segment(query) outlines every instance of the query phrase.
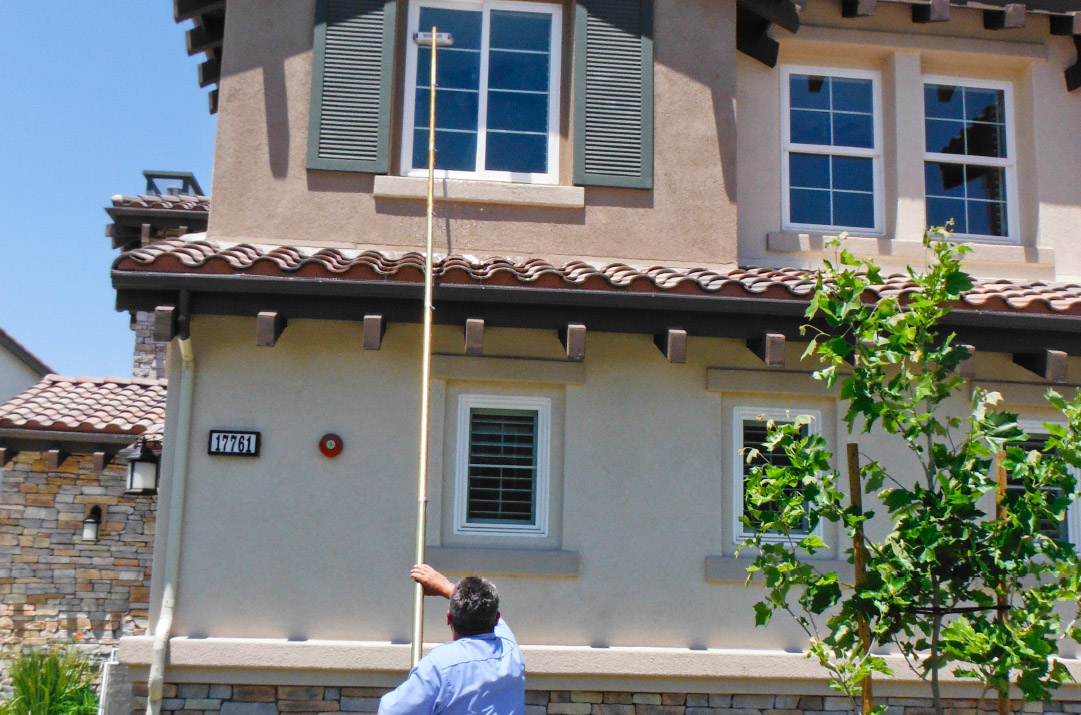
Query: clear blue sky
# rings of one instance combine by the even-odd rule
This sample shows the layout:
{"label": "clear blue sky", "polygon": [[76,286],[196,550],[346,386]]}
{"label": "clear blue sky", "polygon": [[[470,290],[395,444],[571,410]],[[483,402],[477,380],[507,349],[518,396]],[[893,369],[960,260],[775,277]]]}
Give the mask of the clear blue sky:
{"label": "clear blue sky", "polygon": [[5,40],[0,45],[0,314],[0,326],[58,372],[70,375],[130,375],[133,340],[127,314],[114,311],[115,294],[109,283],[109,267],[116,254],[104,233],[108,218],[104,211],[114,193],[143,193],[142,169],[193,171],[205,192],[210,192],[215,120],[207,111],[207,90],[198,88],[196,68],[203,56],[187,57],[183,34],[191,23],[175,24],[170,0],[43,0],[30,3],[4,3]]}

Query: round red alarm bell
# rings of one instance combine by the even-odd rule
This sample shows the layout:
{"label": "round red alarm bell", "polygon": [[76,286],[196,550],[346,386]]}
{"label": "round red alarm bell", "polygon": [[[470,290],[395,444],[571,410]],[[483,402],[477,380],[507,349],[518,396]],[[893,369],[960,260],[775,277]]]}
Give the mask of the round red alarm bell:
{"label": "round red alarm bell", "polygon": [[319,449],[323,455],[330,458],[337,457],[343,450],[344,445],[340,436],[333,433],[328,433],[321,438],[319,444]]}

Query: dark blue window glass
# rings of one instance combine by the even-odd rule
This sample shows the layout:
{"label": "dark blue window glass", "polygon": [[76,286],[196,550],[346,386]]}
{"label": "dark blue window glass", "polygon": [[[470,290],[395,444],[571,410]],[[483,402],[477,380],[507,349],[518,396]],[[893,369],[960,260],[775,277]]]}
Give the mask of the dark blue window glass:
{"label": "dark blue window glass", "polygon": [[821,109],[826,110],[830,109],[829,89],[827,85],[829,78],[820,76],[798,75],[790,75],[790,105],[794,108]]}
{"label": "dark blue window glass", "polygon": [[789,164],[789,184],[793,187],[830,189],[830,157],[826,155],[791,153]]}
{"label": "dark blue window glass", "polygon": [[547,137],[543,135],[536,135],[489,132],[487,136],[487,150],[486,165],[489,170],[527,173],[534,172],[543,172],[547,170]]}
{"label": "dark blue window glass", "polygon": [[832,158],[832,187],[838,190],[859,191],[873,194],[873,161],[868,158],[836,156]]}
{"label": "dark blue window glass", "polygon": [[853,228],[875,228],[874,166],[872,158],[794,153],[789,154],[790,221],[799,224]]}
{"label": "dark blue window glass", "polygon": [[[475,132],[442,131],[437,128],[435,141],[436,159],[436,168],[445,170],[458,171],[471,171],[475,170],[476,156],[477,136]],[[414,133],[413,152],[413,162],[415,167],[427,168],[427,131],[418,131]]]}
{"label": "dark blue window glass", "polygon": [[793,109],[791,113],[791,121],[790,140],[794,143],[822,145],[831,145],[830,113],[826,111],[813,111]]}
{"label": "dark blue window glass", "polygon": [[833,223],[838,226],[868,228],[874,228],[874,194],[839,191],[833,194]]}
{"label": "dark blue window glass", "polygon": [[795,143],[870,148],[874,147],[873,87],[872,80],[804,75],[791,75],[789,84],[790,98],[790,140]]}
{"label": "dark blue window glass", "polygon": [[925,185],[928,225],[943,225],[951,218],[954,222],[954,231],[963,234],[989,236],[1008,236],[1006,168],[1002,166],[990,166],[980,163],[965,163],[965,157],[984,157],[992,159],[1005,159],[1008,154],[1006,140],[1005,91],[997,89],[979,88],[928,83],[924,88],[925,138],[927,152],[955,155],[958,161],[945,162],[925,161]]}
{"label": "dark blue window glass", "polygon": [[829,225],[831,216],[830,203],[830,192],[826,190],[815,190],[791,188],[790,193],[790,208],[791,220],[795,223],[825,225]]}

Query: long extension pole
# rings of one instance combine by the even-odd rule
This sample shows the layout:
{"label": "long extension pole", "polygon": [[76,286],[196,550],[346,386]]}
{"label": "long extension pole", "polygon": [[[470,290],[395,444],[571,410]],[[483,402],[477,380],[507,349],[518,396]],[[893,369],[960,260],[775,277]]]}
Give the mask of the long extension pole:
{"label": "long extension pole", "polygon": [[[429,122],[428,143],[427,227],[426,234],[424,302],[423,311],[423,343],[417,491],[416,514],[415,553],[414,563],[419,565],[425,562],[427,494],[428,448],[429,435],[430,365],[433,312],[433,228],[434,194],[436,64],[437,30],[432,26],[431,37]],[[421,658],[423,639],[424,594],[422,584],[414,583],[414,592],[411,654],[411,667],[415,667]]]}

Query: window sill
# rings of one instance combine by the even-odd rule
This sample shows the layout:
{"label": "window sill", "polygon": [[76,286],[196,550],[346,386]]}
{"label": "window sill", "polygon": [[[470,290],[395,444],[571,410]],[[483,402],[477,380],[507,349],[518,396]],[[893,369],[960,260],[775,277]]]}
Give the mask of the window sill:
{"label": "window sill", "polygon": [[443,547],[428,547],[426,556],[428,563],[438,570],[451,573],[511,575],[555,576],[574,577],[580,573],[580,555],[576,552],[555,550]]}
{"label": "window sill", "polygon": [[[749,574],[746,570],[752,563],[754,559],[748,557],[740,558],[729,556],[710,555],[705,557],[704,564],[705,581],[719,583],[745,583]],[[831,571],[837,573],[841,580],[850,583],[853,577],[853,566],[849,562],[834,560],[816,560],[812,562],[822,571]],[[760,585],[765,582],[760,572],[755,572],[751,582]]]}
{"label": "window sill", "polygon": [[[1047,247],[1037,247],[1012,244],[969,241],[962,241],[974,249],[966,259],[967,263],[1005,264],[1009,263],[1051,268],[1055,261],[1054,249]],[[921,241],[891,239],[886,237],[860,236],[850,234],[844,242],[845,248],[857,256],[882,257],[891,257],[922,262],[925,258],[925,250]],[[829,257],[833,255],[835,250],[825,245],[838,235],[820,232],[780,231],[767,233],[767,250],[776,253],[798,253],[802,255]]]}
{"label": "window sill", "polygon": [[[554,208],[580,209],[585,207],[584,187],[510,183],[446,179],[436,179],[434,188],[436,200],[445,202],[476,203],[535,206]],[[423,177],[410,177],[377,175],[374,180],[373,195],[377,198],[387,198],[423,200],[427,198],[427,179]]]}

